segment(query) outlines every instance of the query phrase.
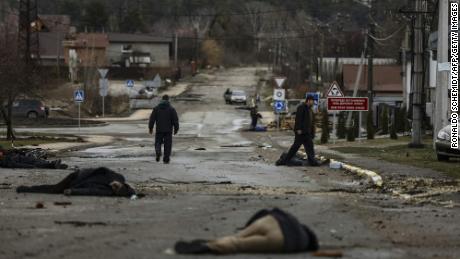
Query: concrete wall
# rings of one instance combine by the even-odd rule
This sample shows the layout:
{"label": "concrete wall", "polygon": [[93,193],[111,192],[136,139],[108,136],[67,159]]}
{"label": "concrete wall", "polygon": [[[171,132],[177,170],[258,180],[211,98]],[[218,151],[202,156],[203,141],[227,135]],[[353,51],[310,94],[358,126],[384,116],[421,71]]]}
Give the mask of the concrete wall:
{"label": "concrete wall", "polygon": [[121,61],[122,51],[122,47],[125,45],[131,45],[133,51],[148,53],[150,53],[151,58],[152,62],[150,65],[152,67],[168,67],[170,64],[170,48],[169,44],[165,43],[110,43],[107,52],[108,63],[118,62]]}

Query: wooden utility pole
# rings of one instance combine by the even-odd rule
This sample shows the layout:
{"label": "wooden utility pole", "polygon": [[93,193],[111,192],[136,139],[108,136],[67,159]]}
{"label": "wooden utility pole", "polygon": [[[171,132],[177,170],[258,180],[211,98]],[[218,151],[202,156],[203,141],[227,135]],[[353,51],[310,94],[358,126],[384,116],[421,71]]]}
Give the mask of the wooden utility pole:
{"label": "wooden utility pole", "polygon": [[[434,121],[433,144],[433,148],[439,131],[445,126],[449,123],[448,118],[448,84],[449,71],[441,71],[437,70],[436,95],[435,103],[434,107],[435,111]],[[449,62],[448,53],[448,44],[449,10],[449,0],[439,0],[439,10],[438,31],[437,60],[438,64]]]}
{"label": "wooden utility pole", "polygon": [[412,132],[412,136],[411,143],[409,143],[409,147],[415,148],[419,148],[423,147],[422,140],[422,101],[423,79],[424,72],[423,69],[423,24],[424,14],[426,11],[426,5],[423,0],[416,0],[415,5],[415,9],[416,15],[414,31],[414,56],[413,83],[413,99],[412,103],[413,113]]}

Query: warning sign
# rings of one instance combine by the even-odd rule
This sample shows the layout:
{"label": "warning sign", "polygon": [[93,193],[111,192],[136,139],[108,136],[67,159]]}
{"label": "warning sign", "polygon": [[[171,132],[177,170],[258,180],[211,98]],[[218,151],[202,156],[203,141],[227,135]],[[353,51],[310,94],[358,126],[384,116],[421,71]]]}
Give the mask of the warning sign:
{"label": "warning sign", "polygon": [[327,93],[327,97],[344,97],[344,95],[340,89],[340,88],[337,82],[334,81],[331,85]]}

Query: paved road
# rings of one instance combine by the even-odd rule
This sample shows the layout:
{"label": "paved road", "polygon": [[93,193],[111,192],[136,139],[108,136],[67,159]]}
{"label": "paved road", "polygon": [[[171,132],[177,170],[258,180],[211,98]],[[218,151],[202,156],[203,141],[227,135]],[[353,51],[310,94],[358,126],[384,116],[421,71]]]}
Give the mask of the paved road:
{"label": "paved road", "polygon": [[[279,207],[290,211],[315,231],[323,248],[342,251],[345,258],[453,258],[460,253],[459,210],[432,205],[415,205],[374,190],[362,179],[324,167],[316,168],[298,168],[276,167],[272,163],[281,151],[277,147],[280,140],[289,141],[284,133],[252,133],[243,131],[249,126],[249,113],[224,104],[222,94],[227,87],[254,92],[257,81],[254,68],[237,68],[199,76],[194,79],[182,100],[172,102],[180,113],[181,131],[175,138],[172,161],[169,165],[154,162],[152,137],[147,135],[146,121],[111,122],[110,126],[78,129],[49,129],[47,132],[88,135],[106,135],[115,137],[115,141],[107,145],[59,154],[64,161],[72,166],[85,167],[106,166],[124,174],[133,185],[148,196],[138,200],[90,197],[66,197],[58,195],[18,195],[11,189],[21,184],[53,183],[62,178],[70,170],[2,170],[0,177],[0,249],[0,258],[183,258],[176,255],[167,255],[163,252],[179,239],[212,238],[232,233],[260,208]],[[308,258],[308,254],[290,255],[235,255],[228,258]],[[58,201],[70,201],[72,205],[64,206],[53,205]],[[80,221],[90,224],[78,227],[67,222]],[[34,209],[36,202],[44,202],[45,209]],[[263,149],[264,143],[273,144],[274,148]],[[43,129],[27,129],[27,131],[43,131]]]}

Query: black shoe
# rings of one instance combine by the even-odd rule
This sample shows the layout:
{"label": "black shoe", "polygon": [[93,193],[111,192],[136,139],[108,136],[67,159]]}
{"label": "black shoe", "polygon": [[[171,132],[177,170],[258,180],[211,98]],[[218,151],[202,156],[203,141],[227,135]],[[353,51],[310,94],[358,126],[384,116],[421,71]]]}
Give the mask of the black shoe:
{"label": "black shoe", "polygon": [[165,164],[169,164],[170,160],[168,159],[164,159],[163,162]]}
{"label": "black shoe", "polygon": [[157,154],[156,157],[156,161],[159,162],[161,157],[162,156]]}
{"label": "black shoe", "polygon": [[197,240],[189,242],[180,241],[175,244],[175,251],[179,254],[203,254],[212,253],[211,249],[206,245],[206,241],[204,240]]}

